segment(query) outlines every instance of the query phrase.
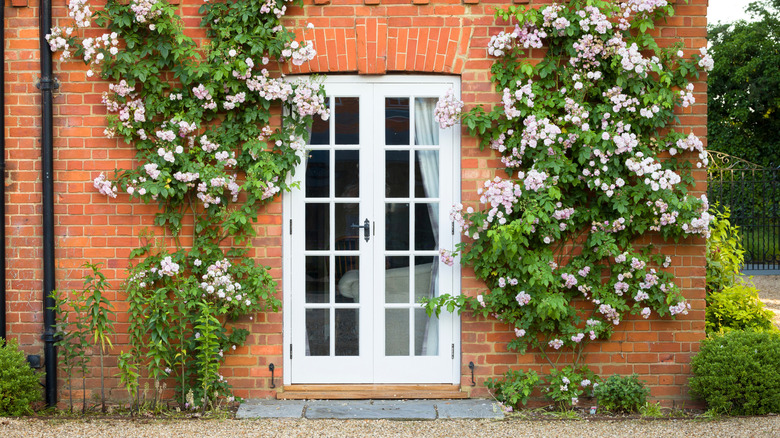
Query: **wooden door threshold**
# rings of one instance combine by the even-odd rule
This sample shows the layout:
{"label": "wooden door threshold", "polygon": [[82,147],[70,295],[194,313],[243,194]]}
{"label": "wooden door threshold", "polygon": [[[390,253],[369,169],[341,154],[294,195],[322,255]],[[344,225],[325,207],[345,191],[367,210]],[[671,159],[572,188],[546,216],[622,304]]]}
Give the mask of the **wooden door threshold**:
{"label": "wooden door threshold", "polygon": [[460,385],[437,384],[423,385],[425,384],[406,385],[356,384],[298,384],[284,386],[283,391],[277,393],[277,399],[405,399],[461,399],[468,398],[468,395],[460,390]]}

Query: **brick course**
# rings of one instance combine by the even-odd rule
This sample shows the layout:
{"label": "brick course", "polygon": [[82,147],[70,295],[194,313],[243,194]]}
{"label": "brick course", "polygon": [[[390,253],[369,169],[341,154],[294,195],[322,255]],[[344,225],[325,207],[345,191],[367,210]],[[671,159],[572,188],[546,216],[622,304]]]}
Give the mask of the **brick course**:
{"label": "brick course", "polygon": [[[493,18],[494,10],[512,2],[460,0],[306,0],[302,7],[289,7],[287,22],[301,32],[310,21],[316,28],[305,36],[314,39],[318,57],[303,66],[290,68],[289,73],[355,73],[373,75],[409,72],[460,75],[462,82],[462,98],[468,106],[499,102],[490,80],[486,45],[491,35],[509,26]],[[106,82],[87,79],[82,64],[55,61],[54,72],[60,84],[54,102],[56,276],[58,290],[81,288],[82,262],[100,262],[114,289],[109,297],[125,310],[121,288],[130,251],[137,246],[140,231],[152,228],[155,206],[129,201],[126,195],[110,200],[93,189],[91,180],[101,173],[133,165],[134,151],[130,146],[103,136],[106,110],[100,102],[102,92],[109,90]],[[40,132],[40,93],[35,86],[39,74],[38,5],[24,0],[6,0],[5,5],[6,142],[7,238],[7,330],[29,353],[42,354],[42,286]],[[704,239],[694,238],[667,244],[650,235],[642,240],[659,245],[663,253],[671,256],[677,281],[694,310],[678,320],[625,320],[611,341],[589,344],[587,361],[595,372],[603,375],[639,373],[651,386],[653,396],[667,403],[690,400],[685,385],[690,371],[689,362],[704,334]],[[511,335],[504,324],[462,316],[462,388],[475,398],[488,395],[482,383],[512,366],[544,371],[548,367],[538,355],[506,353],[505,346]],[[232,352],[223,370],[241,397],[273,397],[267,365],[274,362],[277,385],[282,374],[282,313],[256,314],[237,323],[251,332],[246,346]],[[676,7],[677,14],[654,30],[662,45],[682,41],[687,55],[706,45],[706,0],[692,0]],[[479,151],[477,139],[462,135],[461,165],[463,203],[477,203],[476,186],[494,175],[498,163],[491,151]],[[281,282],[281,201],[267,205],[257,226],[255,257]],[[706,75],[694,83],[697,103],[680,113],[680,123],[702,137],[706,136]],[[200,21],[195,0],[181,0],[180,12],[187,26],[197,26]],[[462,292],[474,296],[485,289],[469,268],[463,268]],[[118,353],[126,341],[127,315],[119,312],[114,353]],[[65,22],[67,4],[57,0],[53,12],[55,19]],[[695,170],[697,193],[705,190],[706,172]],[[477,386],[470,387],[469,361],[474,361]],[[533,49],[531,56],[539,58],[544,52]],[[96,383],[96,368],[87,383]],[[112,396],[121,398],[124,392],[119,388]],[[531,0],[533,6],[552,2]],[[120,383],[109,378],[109,388]],[[107,364],[115,365],[115,356]]]}

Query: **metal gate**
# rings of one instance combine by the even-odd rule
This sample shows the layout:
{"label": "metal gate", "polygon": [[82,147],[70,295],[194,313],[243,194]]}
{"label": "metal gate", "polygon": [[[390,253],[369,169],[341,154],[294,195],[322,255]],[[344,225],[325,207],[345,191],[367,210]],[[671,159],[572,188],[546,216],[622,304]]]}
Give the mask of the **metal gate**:
{"label": "metal gate", "polygon": [[768,168],[719,152],[709,151],[708,182],[708,198],[711,205],[719,204],[720,208],[729,207],[731,214],[730,222],[739,227],[745,252],[745,270],[780,270],[780,168]]}

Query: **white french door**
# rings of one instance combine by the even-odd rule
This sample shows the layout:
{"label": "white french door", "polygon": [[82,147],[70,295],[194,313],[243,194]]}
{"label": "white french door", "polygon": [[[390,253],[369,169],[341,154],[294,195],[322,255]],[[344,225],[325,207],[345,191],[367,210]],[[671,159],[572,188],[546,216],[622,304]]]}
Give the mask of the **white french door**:
{"label": "white french door", "polygon": [[451,87],[459,94],[459,83],[456,78],[408,77],[364,78],[336,76],[325,81],[331,115],[329,121],[314,120],[306,161],[299,166],[294,178],[301,186],[285,197],[285,260],[284,267],[285,301],[285,383],[458,383],[459,360],[458,320],[444,311],[438,318],[427,316],[419,300],[445,292],[456,293],[460,287],[457,269],[439,261],[439,248],[452,249],[456,240],[448,211],[459,195],[458,140],[455,129],[440,130],[432,114],[437,100]]}

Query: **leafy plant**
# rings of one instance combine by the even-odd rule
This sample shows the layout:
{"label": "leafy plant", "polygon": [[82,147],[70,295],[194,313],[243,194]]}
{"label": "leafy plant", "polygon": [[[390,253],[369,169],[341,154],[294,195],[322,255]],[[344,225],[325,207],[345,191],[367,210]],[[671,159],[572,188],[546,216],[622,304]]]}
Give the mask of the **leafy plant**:
{"label": "leafy plant", "polygon": [[639,408],[639,412],[642,417],[651,418],[660,418],[664,416],[660,403],[660,402],[653,403],[645,402],[645,404]]}
{"label": "leafy plant", "polygon": [[701,416],[697,417],[697,419],[701,419],[705,421],[716,421],[721,420],[723,415],[719,412],[713,409],[708,409],[708,410],[704,412]]}
{"label": "leafy plant", "polygon": [[549,412],[545,412],[544,415],[551,417],[558,420],[569,420],[578,421],[583,419],[577,411],[569,409],[564,409],[562,410]]}
{"label": "leafy plant", "polygon": [[101,388],[101,411],[106,412],[104,373],[104,360],[106,344],[112,345],[109,335],[114,334],[113,305],[106,295],[108,283],[98,264],[85,263],[82,267],[89,270],[84,278],[82,291],[71,291],[69,295],[52,292],[55,303],[54,310],[58,316],[57,327],[58,337],[55,343],[59,350],[67,376],[66,380],[69,390],[69,408],[73,411],[72,382],[74,368],[81,372],[83,396],[82,403],[82,412],[86,412],[86,376],[88,372],[89,357],[86,350],[93,345],[98,347]]}
{"label": "leafy plant", "polygon": [[525,406],[534,389],[538,385],[541,380],[535,371],[524,372],[523,370],[509,370],[499,379],[488,378],[485,384],[488,388],[492,390],[494,398],[503,405],[516,409],[520,403]]}
{"label": "leafy plant", "polygon": [[734,415],[761,415],[769,413],[780,413],[780,334],[776,332],[755,332],[735,330],[703,340],[700,351],[692,360],[691,365],[693,376],[689,382],[692,393],[704,400],[712,412]]}
{"label": "leafy plant", "polygon": [[706,291],[709,299],[710,294],[720,291],[733,285],[740,274],[740,270],[744,262],[744,252],[739,228],[730,222],[730,211],[728,207],[720,208],[716,205],[711,209],[710,236],[707,241],[706,260]]}
{"label": "leafy plant", "polygon": [[681,406],[677,407],[679,406],[673,405],[672,407],[669,411],[667,417],[670,418],[685,418],[688,416],[688,412],[685,410],[685,406],[684,401]]}
{"label": "leafy plant", "polygon": [[83,296],[80,291],[73,291],[69,294],[62,294],[55,290],[50,293],[55,303],[54,309],[57,316],[56,328],[57,334],[55,343],[62,365],[66,373],[66,385],[68,389],[69,403],[69,411],[73,413],[73,381],[75,371],[79,371],[82,378],[82,412],[86,412],[86,388],[85,381],[88,370],[89,359],[85,352],[89,348],[88,335],[88,326],[83,316],[86,312]]}
{"label": "leafy plant", "polygon": [[567,366],[560,370],[552,369],[547,379],[546,397],[552,400],[562,409],[568,409],[577,403],[580,396],[584,395],[589,396],[593,396],[593,389],[598,386],[599,379],[586,365],[578,369]]}
{"label": "leafy plant", "polygon": [[38,377],[26,361],[24,352],[19,349],[18,344],[15,340],[4,340],[0,337],[0,416],[21,416],[32,412],[31,404],[41,399],[41,391]]}
{"label": "leafy plant", "polygon": [[773,322],[773,312],[765,308],[764,304],[760,301],[758,289],[750,282],[742,280],[738,283],[731,285],[722,290],[709,294],[706,311],[706,332],[710,334],[724,331],[739,330],[767,331],[774,329]]}
{"label": "leafy plant", "polygon": [[118,376],[120,377],[120,381],[127,390],[132,402],[131,407],[131,414],[140,408],[140,401],[139,386],[140,375],[138,365],[133,354],[123,352],[118,357],[117,366],[119,370]]}
{"label": "leafy plant", "polygon": [[113,305],[106,295],[108,284],[105,276],[100,269],[100,264],[93,264],[87,263],[82,267],[90,269],[84,279],[84,289],[82,295],[84,302],[83,309],[86,313],[85,317],[87,327],[91,335],[94,344],[98,346],[100,362],[101,402],[101,412],[106,413],[106,405],[104,371],[104,360],[106,344],[111,348],[112,344],[109,335],[115,333],[113,321],[110,316],[114,315]]}
{"label": "leafy plant", "polygon": [[198,368],[202,375],[201,380],[200,395],[202,411],[205,411],[218,393],[214,387],[223,379],[219,372],[219,357],[221,353],[219,346],[218,337],[215,333],[221,329],[219,321],[214,317],[212,312],[208,303],[198,303],[199,309],[197,309],[199,315],[196,327],[195,337],[201,339],[197,344],[195,358],[199,364]]}
{"label": "leafy plant", "polygon": [[649,394],[649,390],[645,387],[643,382],[638,379],[638,375],[635,374],[623,377],[618,375],[611,376],[598,385],[594,390],[594,394],[598,399],[599,406],[604,409],[615,412],[636,412],[646,404],[646,399]]}

